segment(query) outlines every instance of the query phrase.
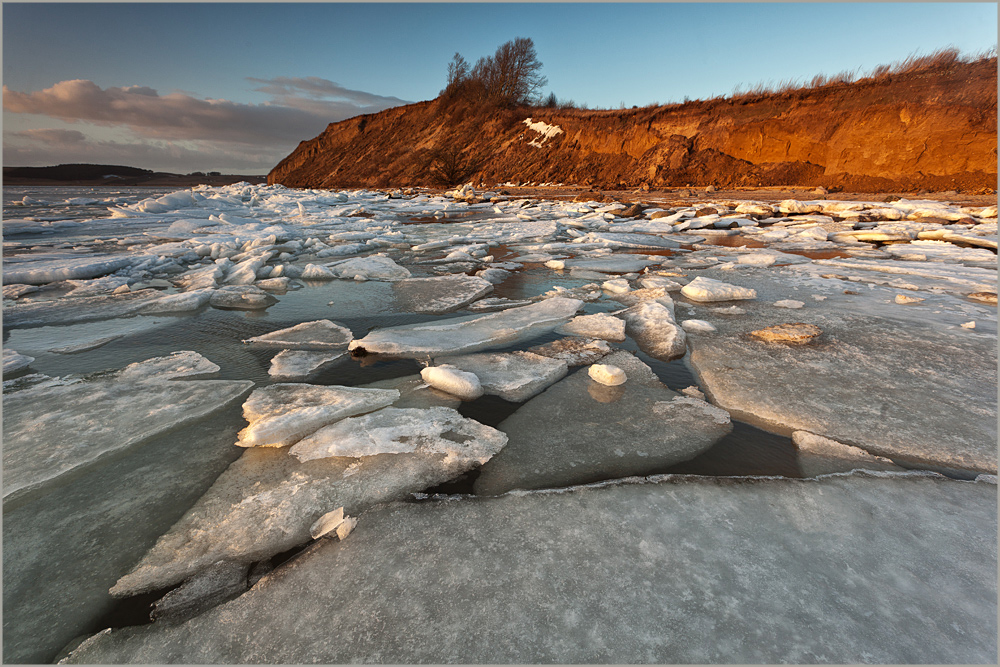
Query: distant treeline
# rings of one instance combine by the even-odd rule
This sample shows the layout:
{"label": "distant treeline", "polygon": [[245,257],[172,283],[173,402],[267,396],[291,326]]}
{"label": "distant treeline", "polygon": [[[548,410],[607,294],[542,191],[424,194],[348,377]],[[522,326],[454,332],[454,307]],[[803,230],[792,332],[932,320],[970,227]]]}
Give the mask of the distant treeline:
{"label": "distant treeline", "polygon": [[157,173],[150,170],[126,166],[114,165],[84,164],[62,164],[57,166],[37,167],[3,167],[3,177],[11,178],[34,179],[44,179],[62,181],[89,180],[101,179],[107,176],[115,176],[121,178],[147,176]]}

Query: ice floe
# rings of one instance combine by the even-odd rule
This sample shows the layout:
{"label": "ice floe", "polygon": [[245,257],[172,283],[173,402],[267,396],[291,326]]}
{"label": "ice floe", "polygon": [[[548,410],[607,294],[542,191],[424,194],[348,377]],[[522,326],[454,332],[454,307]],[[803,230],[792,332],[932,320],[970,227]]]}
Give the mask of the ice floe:
{"label": "ice floe", "polygon": [[350,343],[349,349],[398,356],[421,357],[460,352],[471,352],[513,344],[552,330],[572,318],[583,303],[576,299],[555,297],[527,306],[512,308],[488,315],[454,318],[445,321],[378,329]]}
{"label": "ice floe", "polygon": [[198,380],[194,381],[170,381],[179,376],[217,371],[218,367],[196,353],[188,352],[132,364],[114,374],[65,382],[47,382],[4,396],[3,414],[4,432],[3,462],[4,468],[4,497],[34,487],[93,461],[106,453],[128,447],[181,424],[201,418],[243,395],[254,383],[249,381]]}
{"label": "ice floe", "polygon": [[344,418],[373,411],[388,406],[399,397],[399,391],[338,386],[321,386],[298,383],[282,383],[256,389],[243,405],[244,415],[250,425],[240,433],[239,445],[246,447],[283,447],[294,443],[322,427]]}
{"label": "ice floe", "polygon": [[529,401],[497,427],[509,436],[507,447],[483,467],[475,483],[476,493],[494,495],[515,488],[544,488],[640,474],[689,459],[707,449],[733,428],[728,422],[720,424],[711,411],[718,408],[673,402],[682,397],[662,384],[648,367],[628,352],[620,351],[603,358],[602,365],[615,367],[628,378],[624,384],[611,386],[595,383],[587,372],[577,371]]}
{"label": "ice floe", "polygon": [[[549,386],[563,378],[569,369],[565,361],[525,351],[518,351],[510,353],[482,353],[457,356],[437,357],[435,362],[473,374],[479,382],[484,393],[497,396],[511,402],[522,402],[543,391]],[[430,384],[448,392],[445,387],[437,385],[428,380]],[[425,369],[422,374],[432,369]]]}
{"label": "ice floe", "polygon": [[244,340],[243,342],[251,345],[260,347],[279,348],[287,350],[335,350],[346,349],[353,337],[352,331],[329,320],[307,321],[294,326]]}

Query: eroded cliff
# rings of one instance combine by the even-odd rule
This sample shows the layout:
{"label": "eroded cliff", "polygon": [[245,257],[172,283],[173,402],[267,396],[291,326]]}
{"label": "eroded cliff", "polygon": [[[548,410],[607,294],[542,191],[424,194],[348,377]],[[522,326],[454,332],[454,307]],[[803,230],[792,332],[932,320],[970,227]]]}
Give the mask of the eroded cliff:
{"label": "eroded cliff", "polygon": [[486,110],[458,102],[427,101],[331,124],[319,137],[303,142],[268,174],[268,182],[294,187],[314,187],[439,185],[442,168],[455,180],[495,183],[532,181],[596,185],[603,188],[693,186],[823,185],[867,192],[931,189],[996,189],[997,180],[997,60],[991,59],[819,88],[628,110],[593,110],[534,108]]}

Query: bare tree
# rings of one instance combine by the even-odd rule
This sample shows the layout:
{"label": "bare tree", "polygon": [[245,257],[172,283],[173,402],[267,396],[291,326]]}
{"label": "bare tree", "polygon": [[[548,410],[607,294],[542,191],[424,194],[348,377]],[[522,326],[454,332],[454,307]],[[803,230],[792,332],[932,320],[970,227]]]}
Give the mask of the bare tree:
{"label": "bare tree", "polygon": [[500,46],[493,55],[480,58],[470,70],[467,61],[457,52],[448,67],[448,85],[444,92],[449,96],[459,95],[464,98],[496,104],[528,104],[535,101],[543,87],[547,85],[547,79],[539,73],[543,64],[538,61],[533,42],[530,38],[519,37]]}
{"label": "bare tree", "polygon": [[459,85],[467,79],[469,75],[470,68],[468,63],[460,53],[456,52],[448,66],[448,73],[447,84],[448,88]]}

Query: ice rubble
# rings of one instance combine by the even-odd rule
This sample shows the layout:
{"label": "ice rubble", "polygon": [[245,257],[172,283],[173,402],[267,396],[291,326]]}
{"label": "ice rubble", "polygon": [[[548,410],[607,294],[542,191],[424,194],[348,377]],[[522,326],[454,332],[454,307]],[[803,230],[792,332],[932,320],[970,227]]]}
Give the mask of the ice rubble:
{"label": "ice rubble", "polygon": [[[566,362],[529,352],[518,351],[510,353],[484,353],[455,356],[437,357],[434,361],[475,375],[484,393],[497,396],[510,402],[522,402],[543,391],[549,386],[563,378],[568,370]],[[438,387],[446,391],[445,387]]]}
{"label": "ice rubble", "polygon": [[588,376],[595,381],[606,386],[617,386],[625,383],[627,379],[625,372],[616,366],[609,364],[593,364],[588,369]]}
{"label": "ice rubble", "polygon": [[[441,407],[422,410],[393,408],[352,422],[351,434],[359,445],[352,451],[368,451],[359,457],[333,456],[301,461],[284,448],[250,448],[226,470],[206,493],[111,590],[113,595],[125,596],[165,587],[189,578],[221,559],[247,563],[262,560],[309,540],[309,529],[321,515],[341,506],[354,517],[375,504],[398,499],[453,478],[486,460],[504,446],[504,434],[460,417],[456,411]],[[394,446],[387,444],[397,435],[401,441]],[[398,453],[375,453],[382,448]],[[307,452],[304,441],[298,452]]]}
{"label": "ice rubble", "polygon": [[344,418],[373,411],[391,405],[399,396],[398,391],[338,386],[324,386],[296,383],[282,383],[256,389],[243,405],[244,417],[250,423],[240,434],[237,444],[244,447],[283,447],[294,443],[322,427]]}
{"label": "ice rubble", "polygon": [[[653,483],[616,484],[557,493],[534,492],[491,499],[395,504],[367,512],[348,542],[324,542],[272,574],[240,598],[177,626],[154,625],[103,631],[73,651],[68,662],[193,663],[299,662],[562,663],[839,663],[992,662],[996,652],[996,486],[911,475],[879,477],[857,474],[815,480],[665,477]],[[386,622],[372,635],[371,618]],[[456,600],[490,601],[486,604],[456,604]]]}
{"label": "ice rubble", "polygon": [[171,381],[180,376],[215,372],[218,367],[194,352],[182,352],[133,364],[113,374],[60,382],[46,382],[3,396],[4,451],[4,498],[39,485],[86,464],[109,452],[126,448],[164,431],[203,417],[241,396],[254,384],[250,381],[223,381],[219,380]]}
{"label": "ice rubble", "polygon": [[512,308],[485,316],[460,317],[442,321],[374,330],[363,338],[352,341],[349,346],[351,351],[361,349],[369,353],[380,353],[403,357],[421,357],[460,352],[472,352],[521,342],[553,329],[573,317],[582,304],[581,300],[555,297],[527,306]]}
{"label": "ice rubble", "polygon": [[627,377],[627,382],[616,387],[595,383],[586,372],[576,372],[529,401],[497,427],[509,436],[508,446],[483,467],[474,487],[477,494],[495,495],[514,488],[546,488],[645,473],[692,458],[708,448],[732,429],[727,418],[723,424],[717,417],[720,410],[703,402],[692,404],[678,402],[682,397],[662,384],[648,367],[628,352],[620,351],[603,358],[602,364],[619,368]]}

